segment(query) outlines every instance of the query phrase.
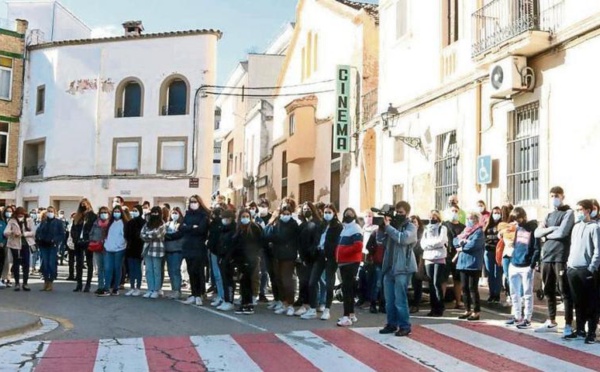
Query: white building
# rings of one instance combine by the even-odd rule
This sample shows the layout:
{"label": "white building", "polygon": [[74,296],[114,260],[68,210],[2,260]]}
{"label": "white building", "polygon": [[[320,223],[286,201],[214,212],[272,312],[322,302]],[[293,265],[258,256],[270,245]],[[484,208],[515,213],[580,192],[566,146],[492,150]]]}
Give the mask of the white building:
{"label": "white building", "polygon": [[183,207],[187,197],[195,193],[206,199],[210,198],[213,170],[214,97],[199,94],[201,85],[215,85],[216,67],[216,46],[221,33],[215,30],[197,30],[143,35],[141,22],[124,23],[126,36],[96,39],[50,42],[30,47],[26,76],[26,88],[21,132],[19,182],[16,201],[28,207],[54,205],[62,209],[73,210],[78,200],[87,196],[95,208],[109,204],[114,195],[122,195],[130,205],[147,200],[154,205],[165,202]]}

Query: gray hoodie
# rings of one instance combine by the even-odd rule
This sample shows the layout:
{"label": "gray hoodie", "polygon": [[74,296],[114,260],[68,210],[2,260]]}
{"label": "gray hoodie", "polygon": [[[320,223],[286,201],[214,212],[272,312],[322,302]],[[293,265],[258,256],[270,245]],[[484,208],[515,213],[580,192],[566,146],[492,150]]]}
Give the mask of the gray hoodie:
{"label": "gray hoodie", "polygon": [[386,244],[386,249],[383,260],[382,269],[384,275],[390,273],[393,275],[405,275],[415,273],[417,270],[416,260],[413,249],[417,242],[417,228],[407,219],[398,230],[389,225],[384,229],[387,235]]}
{"label": "gray hoodie", "polygon": [[586,268],[593,273],[597,271],[600,265],[600,227],[597,222],[593,221],[588,222],[580,222],[575,225],[572,232],[570,252],[567,263],[567,266],[571,268]]}

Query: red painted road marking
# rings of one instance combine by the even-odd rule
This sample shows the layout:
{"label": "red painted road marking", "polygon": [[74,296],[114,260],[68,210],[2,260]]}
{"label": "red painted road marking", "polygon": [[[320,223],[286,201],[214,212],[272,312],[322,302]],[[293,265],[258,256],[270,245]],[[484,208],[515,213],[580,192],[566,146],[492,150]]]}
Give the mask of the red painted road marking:
{"label": "red painted road marking", "polygon": [[393,351],[384,346],[350,330],[323,329],[319,330],[312,330],[311,332],[319,336],[375,370],[380,371],[397,371],[401,369],[405,369],[411,371],[429,371],[429,369],[420,364]]}
{"label": "red painted road marking", "polygon": [[161,371],[174,370],[184,372],[206,371],[206,368],[196,350],[189,337],[177,337],[165,338],[159,337],[145,337],[144,343],[147,361],[150,371]]}
{"label": "red painted road marking", "polygon": [[35,369],[36,372],[62,372],[67,371],[88,372],[93,372],[95,364],[99,341],[98,340],[88,341],[80,341],[60,340],[58,341],[52,341]]}
{"label": "red painted road marking", "polygon": [[502,328],[481,323],[470,323],[460,322],[455,325],[457,325],[482,334],[494,337],[507,342],[544,354],[587,368],[600,371],[600,357],[587,353],[562,346],[527,334],[514,332],[502,329]]}
{"label": "red painted road marking", "polygon": [[265,371],[286,371],[290,370],[299,371],[320,371],[304,357],[280,339],[274,334],[243,334],[231,336],[244,350],[257,365]]}
{"label": "red painted road marking", "polygon": [[538,370],[495,354],[441,334],[421,326],[413,326],[411,335],[409,337],[414,340],[429,346],[441,352],[488,371],[509,371],[513,372],[530,371],[538,371]]}

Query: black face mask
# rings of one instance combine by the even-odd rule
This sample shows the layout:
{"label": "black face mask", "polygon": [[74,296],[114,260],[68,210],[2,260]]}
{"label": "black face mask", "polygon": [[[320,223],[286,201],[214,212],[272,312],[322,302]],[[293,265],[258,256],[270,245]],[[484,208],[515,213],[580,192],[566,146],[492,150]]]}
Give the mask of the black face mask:
{"label": "black face mask", "polygon": [[312,217],[312,212],[310,211],[307,211],[303,212],[304,217],[307,218],[307,219]]}
{"label": "black face mask", "polygon": [[435,219],[431,219],[431,223],[434,224],[436,224],[440,222],[436,217]]}
{"label": "black face mask", "polygon": [[403,224],[406,220],[406,215],[396,214],[398,215],[395,215],[392,221],[395,226],[399,226]]}
{"label": "black face mask", "polygon": [[343,221],[345,223],[350,223],[354,221],[355,217],[351,216],[344,216]]}

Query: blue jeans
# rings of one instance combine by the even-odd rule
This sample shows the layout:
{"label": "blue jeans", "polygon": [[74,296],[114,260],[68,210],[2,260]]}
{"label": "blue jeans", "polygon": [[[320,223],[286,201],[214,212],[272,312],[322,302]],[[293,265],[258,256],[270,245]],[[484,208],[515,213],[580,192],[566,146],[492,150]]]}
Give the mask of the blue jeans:
{"label": "blue jeans", "polygon": [[496,262],[495,255],[495,251],[486,251],[484,257],[485,267],[488,277],[488,284],[490,297],[495,298],[499,298],[501,293],[502,285],[502,267],[498,266]]}
{"label": "blue jeans", "polygon": [[129,258],[127,259],[129,270],[129,276],[131,289],[140,289],[142,281],[142,260],[138,258]]}
{"label": "blue jeans", "polygon": [[369,270],[370,298],[369,300],[372,302],[376,302],[379,300],[379,296],[382,286],[382,270],[381,265],[372,264]]}
{"label": "blue jeans", "polygon": [[57,277],[57,247],[39,247],[39,253],[40,251],[42,265],[41,268],[43,277],[45,281],[54,281]]}
{"label": "blue jeans", "polygon": [[408,285],[411,280],[411,275],[393,275],[389,273],[384,276],[384,290],[386,301],[387,324],[393,327],[405,330],[411,330],[411,325],[409,320],[408,289]]}
{"label": "blue jeans", "polygon": [[34,253],[32,250],[30,257],[31,257],[30,266],[32,270],[36,269],[37,266],[39,261],[40,261],[40,251],[38,246]]}
{"label": "blue jeans", "polygon": [[321,305],[326,306],[327,294],[326,275],[326,271],[323,271],[323,272],[320,279],[318,283],[319,296],[318,301],[319,305]]}
{"label": "blue jeans", "polygon": [[105,252],[94,252],[93,255],[93,260],[96,266],[97,266],[98,276],[98,289],[102,290],[108,287],[105,284],[105,269],[104,265],[105,261],[104,260]]}
{"label": "blue jeans", "polygon": [[[169,276],[171,283],[171,287],[173,291],[179,292],[181,289],[182,278],[181,273],[181,266],[183,257],[181,252],[172,252],[170,253],[166,253],[166,258],[167,268]],[[213,270],[214,273],[214,267]]]}
{"label": "blue jeans", "polygon": [[218,256],[214,254],[210,254],[212,269],[214,277],[217,290],[218,297],[222,299],[226,298],[225,297],[223,282],[223,281],[218,263]]}
{"label": "blue jeans", "polygon": [[159,286],[160,286],[161,281],[162,257],[152,257],[147,255],[143,258],[146,266],[146,278],[148,286],[148,291],[156,292],[160,290]]}
{"label": "blue jeans", "polygon": [[112,283],[112,290],[117,291],[120,285],[125,250],[117,252],[106,252],[104,256],[105,282],[105,289],[110,291]]}

